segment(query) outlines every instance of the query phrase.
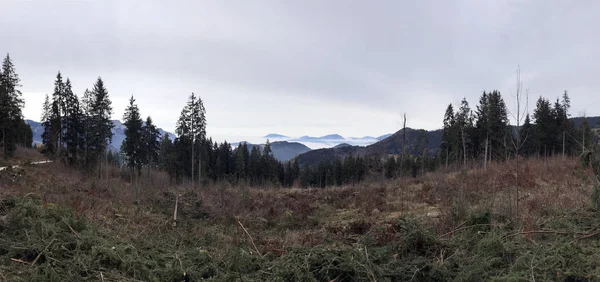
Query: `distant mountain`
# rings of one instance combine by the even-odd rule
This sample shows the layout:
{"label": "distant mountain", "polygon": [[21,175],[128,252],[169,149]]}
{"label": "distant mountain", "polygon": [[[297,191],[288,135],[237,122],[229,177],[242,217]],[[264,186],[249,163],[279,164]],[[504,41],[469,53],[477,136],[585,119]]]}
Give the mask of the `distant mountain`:
{"label": "distant mountain", "polygon": [[393,135],[391,134],[386,134],[381,136],[380,136],[376,138],[378,141],[384,140],[385,139]]}
{"label": "distant mountain", "polygon": [[352,145],[346,143],[342,143],[340,144],[339,144],[333,147],[334,148],[340,148],[347,147],[351,147]]}
{"label": "distant mountain", "polygon": [[[391,154],[400,154],[404,145],[403,142],[403,130],[400,130],[387,138],[365,147],[353,146],[343,146],[325,149],[314,150],[300,155],[295,158],[301,166],[307,165],[312,166],[317,164],[322,161],[332,161],[336,159],[344,157],[351,154],[355,156],[366,155],[374,155],[385,156]],[[428,152],[433,153],[438,153],[441,141],[442,130],[436,130],[434,131],[424,131],[428,140],[427,145]],[[415,148],[420,132],[417,130],[406,128],[406,146],[407,152],[416,153]]]}
{"label": "distant mountain", "polygon": [[586,118],[591,129],[592,128],[600,128],[600,116],[596,116],[594,117],[576,117],[570,118],[571,122],[572,120],[575,127],[575,128],[579,128]]}
{"label": "distant mountain", "polygon": [[283,135],[279,134],[275,134],[271,133],[271,134],[266,135],[262,138],[277,139],[286,139],[290,138],[290,137]]}
{"label": "distant mountain", "polygon": [[[114,126],[112,131],[113,135],[112,140],[108,147],[110,151],[120,151],[121,144],[125,138],[125,132],[124,134],[125,127],[120,120],[112,120]],[[32,129],[33,135],[33,144],[42,144],[42,136],[44,129],[41,123],[35,121],[29,120],[24,121],[29,124]],[[164,129],[158,128],[162,138],[166,132],[169,136],[173,141],[176,137],[174,134],[163,130]]]}
{"label": "distant mountain", "polygon": [[344,140],[344,137],[338,134],[332,134],[324,136],[323,136],[318,139],[329,140]]}
{"label": "distant mountain", "polygon": [[300,143],[283,141],[280,141],[271,143],[271,147],[274,156],[277,160],[282,161],[287,161],[303,153],[305,153],[311,150],[310,148]]}
{"label": "distant mountain", "polygon": [[[283,162],[287,161],[303,153],[305,153],[311,150],[310,148],[300,143],[295,142],[281,141],[271,142],[271,149],[275,158],[276,159]],[[252,150],[253,147],[257,147],[261,150],[265,150],[264,149],[265,144],[252,144],[248,142],[242,141],[243,142],[232,143],[232,148],[236,149],[239,145],[244,143],[247,144],[249,150]]]}
{"label": "distant mountain", "polygon": [[322,136],[320,137],[304,136],[294,139],[288,141],[303,142],[319,142],[340,141],[344,141],[345,139],[341,135],[335,134],[331,134],[329,135]]}

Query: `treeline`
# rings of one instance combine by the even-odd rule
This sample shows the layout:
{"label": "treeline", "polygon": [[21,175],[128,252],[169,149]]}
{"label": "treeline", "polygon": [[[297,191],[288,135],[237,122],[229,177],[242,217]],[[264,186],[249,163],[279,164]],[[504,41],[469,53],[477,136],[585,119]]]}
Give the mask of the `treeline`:
{"label": "treeline", "polygon": [[400,155],[392,155],[386,158],[376,154],[364,156],[347,156],[343,159],[337,159],[334,161],[327,161],[321,162],[315,167],[305,166],[301,171],[299,177],[299,185],[302,187],[322,187],[357,184],[367,179],[378,180],[385,178],[390,179],[400,177],[415,177],[424,173],[435,170],[438,166],[439,162],[437,154],[429,155],[426,151],[421,154],[406,154],[404,158]]}
{"label": "treeline", "polygon": [[442,140],[440,153],[442,159],[446,162],[464,162],[478,160],[489,161],[493,160],[503,161],[513,157],[517,154],[524,156],[549,156],[560,154],[574,155],[581,153],[584,148],[588,148],[592,141],[592,136],[590,127],[585,120],[580,128],[575,128],[573,122],[569,119],[570,99],[566,90],[553,104],[547,98],[539,97],[532,116],[525,112],[522,124],[510,124],[510,120],[516,120],[517,114],[510,114],[499,91],[483,92],[475,111],[472,111],[466,99],[462,100],[459,108],[455,113],[452,103],[448,106],[444,115]]}
{"label": "treeline", "polygon": [[14,154],[17,145],[31,148],[33,141],[33,134],[29,125],[24,122],[22,111],[24,103],[20,89],[20,79],[16,71],[13,63],[8,53],[2,63],[2,68],[0,72],[0,145],[2,148],[2,153],[4,160]]}
{"label": "treeline", "polygon": [[192,94],[187,104],[182,111],[177,124],[176,132],[178,136],[173,142],[165,134],[160,143],[161,169],[167,171],[171,179],[180,183],[186,179],[198,180],[226,181],[237,184],[245,184],[254,186],[269,184],[291,186],[299,172],[299,168],[289,163],[285,166],[274,158],[269,141],[262,150],[257,146],[252,146],[251,150],[245,142],[234,149],[227,141],[219,144],[206,137],[206,112],[201,99]]}
{"label": "treeline", "polygon": [[85,90],[81,99],[73,92],[70,79],[63,80],[62,74],[58,72],[54,85],[54,91],[51,98],[46,94],[43,106],[42,117],[42,123],[44,130],[42,137],[42,152],[52,159],[58,160],[66,165],[77,166],[90,170],[103,163],[103,157],[112,139],[112,129],[114,125],[111,120],[112,110],[111,102],[108,91],[105,86],[103,80],[99,77],[93,86],[92,90]]}

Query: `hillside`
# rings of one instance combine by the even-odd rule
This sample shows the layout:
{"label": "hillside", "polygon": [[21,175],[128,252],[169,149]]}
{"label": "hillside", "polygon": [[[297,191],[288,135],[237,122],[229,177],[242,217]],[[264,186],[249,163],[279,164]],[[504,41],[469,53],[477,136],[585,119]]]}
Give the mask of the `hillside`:
{"label": "hillside", "polygon": [[[348,155],[379,155],[383,156],[391,154],[400,154],[404,146],[403,141],[403,130],[401,130],[380,141],[365,147],[353,146],[346,146],[323,149],[315,150],[297,156],[296,159],[301,166],[307,165],[312,166],[317,164],[322,161],[332,161],[338,158],[342,158]],[[442,130],[436,130],[434,131],[424,131],[425,137],[427,141],[425,145],[429,153],[437,153],[440,146]],[[408,153],[423,153],[415,151],[419,139],[420,131],[408,128],[406,130],[406,148]]]}
{"label": "hillside", "polygon": [[[296,142],[281,141],[271,142],[271,149],[275,158],[276,159],[283,162],[287,161],[303,153],[307,152],[311,150],[310,148],[300,143]],[[234,150],[241,143],[246,143],[250,151],[253,147],[257,147],[261,150],[265,149],[264,148],[264,144],[253,144],[246,142],[241,142],[237,143],[231,143]]]}
{"label": "hillside", "polygon": [[[0,172],[0,280],[11,281],[182,281],[183,272],[189,275],[190,281],[538,281],[599,281],[598,263],[600,257],[598,205],[590,201],[592,175],[574,159],[557,158],[546,160],[529,159],[523,162],[522,198],[518,210],[510,200],[514,193],[514,163],[493,163],[488,170],[477,169],[451,173],[433,173],[416,180],[395,180],[328,189],[246,189],[224,185],[170,187],[167,176],[154,171],[152,179],[140,179],[141,193],[125,179],[118,168],[110,167],[106,178],[100,180],[59,164],[32,165]],[[172,218],[177,205],[177,219]]]}

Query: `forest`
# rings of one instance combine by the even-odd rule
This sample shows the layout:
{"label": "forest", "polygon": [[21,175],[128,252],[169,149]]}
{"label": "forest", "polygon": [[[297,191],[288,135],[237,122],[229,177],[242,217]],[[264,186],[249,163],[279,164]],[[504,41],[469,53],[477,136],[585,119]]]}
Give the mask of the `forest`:
{"label": "forest", "polygon": [[[383,179],[418,175],[451,165],[480,163],[485,166],[492,161],[505,161],[518,155],[525,157],[549,157],[557,154],[573,156],[588,153],[595,138],[587,119],[583,118],[576,127],[570,117],[570,98],[566,90],[552,104],[548,98],[540,96],[531,115],[526,109],[515,124],[516,117],[507,107],[500,91],[483,92],[474,111],[466,99],[456,106],[449,104],[444,114],[441,146],[437,152],[429,152],[426,145],[428,141],[425,134],[413,142],[402,143],[399,154],[368,153],[348,156],[301,167],[294,159],[285,163],[274,159],[268,140],[264,150],[242,143],[235,149],[226,141],[219,144],[206,135],[207,115],[202,98],[192,93],[182,109],[175,130],[177,138],[171,140],[167,134],[161,136],[151,117],[142,118],[134,96],[132,96],[122,118],[126,137],[118,153],[106,149],[112,137],[112,105],[108,89],[100,76],[90,89],[86,89],[80,97],[73,92],[70,79],[58,71],[51,96],[47,94],[43,103],[42,122],[44,129],[42,145],[38,148],[50,159],[92,173],[96,170],[101,178],[103,166],[112,165],[129,168],[129,180],[134,181],[143,176],[143,168],[167,172],[172,184],[190,183],[205,184],[212,182],[226,182],[237,185],[293,187],[321,187],[360,183],[366,179]],[[0,104],[0,124],[4,157],[9,157],[17,145],[31,147],[32,129],[24,122],[21,110],[24,104],[20,90],[20,79],[8,54],[2,64]]]}

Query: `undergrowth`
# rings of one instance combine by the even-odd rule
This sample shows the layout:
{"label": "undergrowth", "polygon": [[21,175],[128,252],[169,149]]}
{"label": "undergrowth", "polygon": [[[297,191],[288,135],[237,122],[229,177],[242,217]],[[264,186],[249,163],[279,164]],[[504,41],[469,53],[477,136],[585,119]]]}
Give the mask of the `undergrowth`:
{"label": "undergrowth", "polygon": [[[434,230],[415,218],[403,217],[391,220],[388,225],[356,222],[340,237],[333,233],[325,235],[340,238],[343,242],[328,241],[312,246],[297,244],[286,246],[279,252],[263,248],[252,248],[242,231],[233,234],[234,242],[225,240],[237,227],[233,224],[212,222],[204,218],[201,203],[193,207],[201,211],[183,216],[187,221],[196,218],[194,223],[173,227],[167,215],[146,213],[148,230],[145,234],[128,231],[119,215],[108,228],[76,214],[70,209],[51,204],[44,207],[42,200],[32,194],[24,197],[8,196],[0,202],[0,278],[6,281],[106,281],[177,281],[186,271],[192,280],[235,281],[505,281],[600,281],[600,216],[592,209],[580,209],[567,212],[549,211],[545,217],[539,220],[535,231],[513,230],[508,224],[492,223],[493,215],[484,212],[471,215],[466,223],[449,234],[437,235]],[[124,216],[144,213],[142,209]],[[265,245],[265,240],[257,239],[259,246]],[[114,228],[120,223],[124,226],[121,231]],[[252,232],[256,237],[260,236],[255,227]],[[206,229],[205,233],[199,233],[198,228]]]}

